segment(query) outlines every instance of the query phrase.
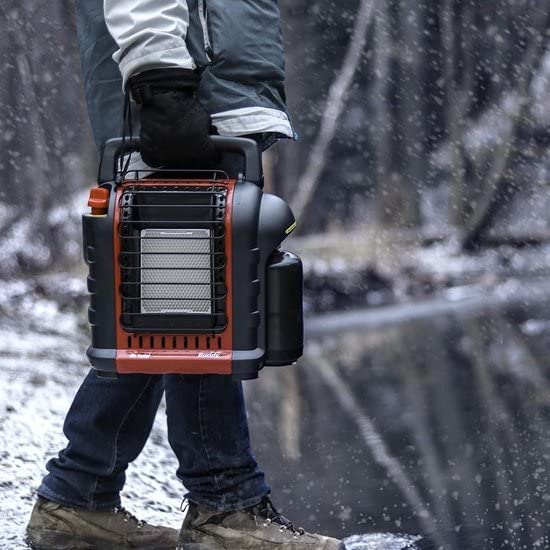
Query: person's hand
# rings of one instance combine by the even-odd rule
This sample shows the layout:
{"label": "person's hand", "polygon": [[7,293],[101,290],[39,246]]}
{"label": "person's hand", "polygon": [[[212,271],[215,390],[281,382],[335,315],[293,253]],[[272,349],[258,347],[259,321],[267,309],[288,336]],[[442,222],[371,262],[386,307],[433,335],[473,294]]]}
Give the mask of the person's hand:
{"label": "person's hand", "polygon": [[195,96],[200,78],[195,71],[184,69],[160,69],[143,72],[130,78],[128,85],[133,98],[140,106],[140,150],[144,162],[151,167],[186,168],[210,168],[217,158],[216,148],[210,136],[214,131],[210,116],[199,103]]}

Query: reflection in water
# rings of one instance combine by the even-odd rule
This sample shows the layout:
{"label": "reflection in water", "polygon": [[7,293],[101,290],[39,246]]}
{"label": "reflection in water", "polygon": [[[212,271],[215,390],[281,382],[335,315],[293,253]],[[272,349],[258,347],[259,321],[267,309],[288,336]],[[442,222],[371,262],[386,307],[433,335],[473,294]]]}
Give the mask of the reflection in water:
{"label": "reflection in water", "polygon": [[452,315],[313,340],[299,369],[264,373],[262,385],[248,384],[254,443],[261,463],[270,474],[275,495],[282,493],[286,513],[304,524],[341,536],[374,531],[421,533],[427,536],[420,546],[453,549],[550,548],[548,522],[550,502],[548,462],[550,451],[548,440],[550,389],[546,374],[549,364],[545,322],[526,321],[525,312],[462,318]]}

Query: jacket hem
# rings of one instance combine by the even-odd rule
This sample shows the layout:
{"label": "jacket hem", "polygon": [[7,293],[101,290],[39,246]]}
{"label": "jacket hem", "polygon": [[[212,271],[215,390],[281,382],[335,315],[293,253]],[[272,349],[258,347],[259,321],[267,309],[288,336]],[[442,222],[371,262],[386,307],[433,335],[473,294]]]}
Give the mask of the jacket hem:
{"label": "jacket hem", "polygon": [[261,107],[248,107],[216,113],[211,116],[213,124],[221,135],[234,136],[242,136],[253,134],[271,133],[293,139],[297,139],[295,133],[292,127],[288,116],[282,111],[276,109]]}

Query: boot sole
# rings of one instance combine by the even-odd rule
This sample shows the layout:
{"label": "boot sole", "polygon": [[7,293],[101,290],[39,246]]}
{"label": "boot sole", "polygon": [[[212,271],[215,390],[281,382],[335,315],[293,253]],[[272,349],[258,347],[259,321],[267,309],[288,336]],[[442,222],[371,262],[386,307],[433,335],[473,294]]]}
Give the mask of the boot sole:
{"label": "boot sole", "polygon": [[197,543],[185,543],[182,545],[178,545],[176,550],[226,550],[221,546],[213,546],[209,544]]}
{"label": "boot sole", "polygon": [[[48,530],[43,530],[38,534],[27,534],[25,541],[28,546],[33,550],[129,550],[129,545],[111,544],[107,543],[103,540],[80,537],[77,539],[72,535],[60,532]],[[153,545],[155,546],[141,547],[144,550],[174,550],[174,546],[163,546]]]}
{"label": "boot sole", "polygon": [[[225,550],[225,546],[207,544],[203,543],[196,543],[190,542],[188,543],[180,544],[177,546],[177,550]],[[343,542],[339,547],[339,550],[347,550]]]}
{"label": "boot sole", "polygon": [[223,544],[219,544],[214,540],[207,542],[198,542],[193,540],[193,533],[181,533],[180,538],[176,550],[226,550],[226,548]]}
{"label": "boot sole", "polygon": [[[186,541],[181,539],[177,546],[177,550],[226,550],[226,546],[216,543],[201,543],[192,541],[192,535],[190,536],[185,537],[189,539]],[[347,550],[345,545],[342,541],[337,550]]]}

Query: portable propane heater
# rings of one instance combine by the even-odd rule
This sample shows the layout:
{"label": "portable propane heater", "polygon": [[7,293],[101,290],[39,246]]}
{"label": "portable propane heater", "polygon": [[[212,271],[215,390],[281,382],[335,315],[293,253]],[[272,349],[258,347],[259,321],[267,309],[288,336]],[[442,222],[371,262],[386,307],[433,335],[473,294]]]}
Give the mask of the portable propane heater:
{"label": "portable propane heater", "polygon": [[89,320],[92,330],[92,342],[87,353],[93,367],[103,376],[115,376],[119,373],[225,374],[241,379],[256,378],[263,366],[279,366],[293,364],[303,352],[302,265],[298,256],[278,249],[281,243],[296,225],[292,211],[280,197],[264,193],[260,151],[255,141],[249,139],[212,136],[222,157],[215,170],[190,170],[118,171],[119,161],[130,149],[139,149],[139,143],[110,140],[105,145],[100,166],[99,185],[90,192],[91,213],[83,215],[84,255],[89,268],[88,287],[90,295]]}

